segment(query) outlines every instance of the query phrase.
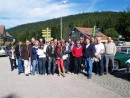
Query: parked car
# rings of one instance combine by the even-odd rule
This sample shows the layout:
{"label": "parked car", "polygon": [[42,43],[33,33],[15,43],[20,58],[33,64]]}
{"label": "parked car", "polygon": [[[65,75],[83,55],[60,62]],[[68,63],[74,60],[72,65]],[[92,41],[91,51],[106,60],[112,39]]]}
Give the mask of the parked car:
{"label": "parked car", "polygon": [[130,59],[130,47],[122,47],[121,50],[121,52],[117,52],[115,56],[115,62],[114,60],[115,68],[113,69],[118,70],[120,68],[124,68],[125,66],[126,61],[129,59]]}
{"label": "parked car", "polygon": [[125,41],[119,41],[118,43],[117,41],[117,46],[125,46],[126,45]]}
{"label": "parked car", "polygon": [[8,56],[8,51],[6,46],[0,46],[0,56]]}

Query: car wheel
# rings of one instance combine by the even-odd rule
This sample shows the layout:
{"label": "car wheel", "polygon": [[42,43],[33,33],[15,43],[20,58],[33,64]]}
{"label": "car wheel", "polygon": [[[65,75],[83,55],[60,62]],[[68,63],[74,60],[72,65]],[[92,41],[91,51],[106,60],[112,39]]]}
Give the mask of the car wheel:
{"label": "car wheel", "polygon": [[117,71],[118,71],[119,67],[119,62],[116,60],[114,60],[114,70]]}

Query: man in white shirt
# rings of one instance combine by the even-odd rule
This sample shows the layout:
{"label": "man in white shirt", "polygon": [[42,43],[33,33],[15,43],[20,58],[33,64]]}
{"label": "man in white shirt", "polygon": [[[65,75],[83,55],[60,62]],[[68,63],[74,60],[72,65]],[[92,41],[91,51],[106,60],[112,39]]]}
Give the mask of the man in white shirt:
{"label": "man in white shirt", "polygon": [[98,61],[99,61],[96,65],[96,74],[100,74],[98,75],[102,76],[104,72],[104,51],[105,49],[103,43],[101,43],[101,37],[97,37],[96,40],[97,40],[97,44],[95,46],[95,56]]}

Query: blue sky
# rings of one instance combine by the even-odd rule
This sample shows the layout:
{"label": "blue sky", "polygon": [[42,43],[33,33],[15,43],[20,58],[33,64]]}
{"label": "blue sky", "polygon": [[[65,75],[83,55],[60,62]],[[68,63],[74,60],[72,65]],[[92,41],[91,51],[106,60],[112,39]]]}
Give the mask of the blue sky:
{"label": "blue sky", "polygon": [[65,16],[75,14],[86,12],[103,11],[117,11],[115,12],[121,11],[125,11],[130,4],[130,0],[67,0],[67,3],[63,4],[63,1],[65,0],[0,0],[0,25],[5,25],[5,26],[7,29],[15,26],[23,24],[32,22],[43,21],[48,19],[57,18],[61,16]]}

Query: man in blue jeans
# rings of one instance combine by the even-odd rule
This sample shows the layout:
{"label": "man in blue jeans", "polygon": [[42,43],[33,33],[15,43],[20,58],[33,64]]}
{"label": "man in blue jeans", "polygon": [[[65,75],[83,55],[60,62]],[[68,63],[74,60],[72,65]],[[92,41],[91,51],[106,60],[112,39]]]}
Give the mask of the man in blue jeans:
{"label": "man in blue jeans", "polygon": [[[56,57],[56,46],[55,46],[53,41],[51,41],[51,43],[48,47],[47,45],[46,53],[48,60],[48,74],[49,76],[51,72],[51,68],[54,69],[52,71],[52,75],[54,75],[56,66],[56,59],[55,61]],[[53,67],[54,68],[52,68],[52,67]]]}
{"label": "man in blue jeans", "polygon": [[18,73],[19,75],[24,72],[23,63],[21,57],[22,42],[20,40],[19,42],[15,49],[15,53],[18,61]]}
{"label": "man in blue jeans", "polygon": [[97,58],[99,62],[96,64],[96,74],[100,74],[98,75],[101,76],[104,74],[104,59],[105,55],[104,54],[105,50],[104,45],[101,41],[101,37],[98,37],[96,38],[97,42],[95,46],[95,54],[96,60]]}
{"label": "man in blue jeans", "polygon": [[[39,43],[40,42],[36,40],[34,43],[35,44],[32,49],[32,75],[35,75],[35,71],[39,71],[38,70],[38,67],[37,69],[38,63],[38,56],[37,52]],[[39,72],[37,72],[37,73],[38,73]]]}
{"label": "man in blue jeans", "polygon": [[95,53],[94,48],[90,42],[90,39],[86,39],[85,54],[84,52],[85,60],[85,64],[87,68],[88,79],[90,79],[92,76],[93,62],[92,60],[94,56],[94,51]]}

